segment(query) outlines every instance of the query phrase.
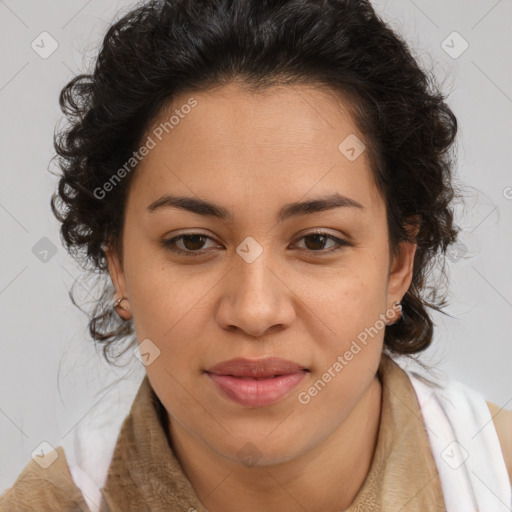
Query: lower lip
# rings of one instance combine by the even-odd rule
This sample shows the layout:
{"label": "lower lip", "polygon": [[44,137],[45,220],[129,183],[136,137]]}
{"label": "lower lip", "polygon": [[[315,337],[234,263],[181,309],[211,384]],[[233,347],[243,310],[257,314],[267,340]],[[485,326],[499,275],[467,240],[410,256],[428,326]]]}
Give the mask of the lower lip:
{"label": "lower lip", "polygon": [[212,380],[221,392],[227,397],[239,404],[251,407],[260,407],[269,405],[274,403],[285,397],[291,390],[297,386],[306,375],[306,371],[304,370],[292,374],[263,379],[245,378],[207,373],[208,377]]}

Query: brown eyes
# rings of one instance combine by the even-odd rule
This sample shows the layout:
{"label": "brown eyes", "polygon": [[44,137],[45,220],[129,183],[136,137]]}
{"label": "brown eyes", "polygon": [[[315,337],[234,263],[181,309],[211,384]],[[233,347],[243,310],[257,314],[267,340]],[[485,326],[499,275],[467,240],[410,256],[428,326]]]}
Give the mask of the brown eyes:
{"label": "brown eyes", "polygon": [[[180,235],[169,239],[160,241],[160,245],[165,249],[184,256],[200,256],[211,252],[211,248],[204,249],[205,243],[209,240],[214,242],[214,248],[218,246],[211,237],[200,233],[189,233]],[[329,254],[334,252],[345,246],[353,245],[347,241],[324,232],[318,231],[306,235],[300,238],[299,241],[305,240],[305,248],[301,248],[300,251],[314,253]],[[325,249],[326,242],[332,242],[331,248]]]}

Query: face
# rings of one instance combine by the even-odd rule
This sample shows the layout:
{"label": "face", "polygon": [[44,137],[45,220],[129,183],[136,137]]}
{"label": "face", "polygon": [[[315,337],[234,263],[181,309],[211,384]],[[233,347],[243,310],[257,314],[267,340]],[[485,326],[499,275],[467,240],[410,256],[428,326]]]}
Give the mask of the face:
{"label": "face", "polygon": [[[349,136],[362,138],[342,100],[331,92],[310,86],[276,87],[255,94],[234,83],[208,92],[179,96],[161,112],[141,142],[152,146],[134,173],[127,200],[123,236],[123,264],[114,252],[107,253],[110,271],[118,296],[128,297],[125,319],[133,315],[136,337],[149,355],[146,370],[151,383],[173,422],[219,454],[234,461],[240,460],[240,449],[249,442],[258,447],[262,464],[289,460],[317,446],[346,420],[374,379],[382,351],[385,320],[395,321],[393,302],[400,301],[410,284],[414,246],[402,244],[398,256],[390,259],[385,203],[375,184],[366,151],[358,155],[340,144]],[[270,356],[286,359],[305,369],[295,381],[282,384],[287,391],[278,399],[268,389],[260,403],[243,401],[251,393],[238,390],[236,400],[223,393],[207,371],[220,362],[236,358],[260,360]],[[180,196],[217,205],[216,209],[182,201],[180,205],[165,196]],[[294,203],[314,202],[308,208]],[[175,112],[175,118],[162,129]]]}

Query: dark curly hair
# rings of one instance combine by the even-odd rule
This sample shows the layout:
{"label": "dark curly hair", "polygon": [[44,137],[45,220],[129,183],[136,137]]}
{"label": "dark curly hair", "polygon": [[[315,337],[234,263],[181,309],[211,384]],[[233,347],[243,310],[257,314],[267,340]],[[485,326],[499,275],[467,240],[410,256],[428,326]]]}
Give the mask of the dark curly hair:
{"label": "dark curly hair", "polygon": [[[89,331],[94,341],[103,344],[103,354],[109,362],[109,350],[131,336],[135,343],[132,320],[123,322],[111,307],[115,291],[109,277],[105,251],[107,244],[115,248],[122,262],[121,240],[125,201],[135,168],[103,200],[95,194],[130,157],[164,104],[178,94],[204,91],[240,79],[251,91],[275,85],[310,84],[327,87],[350,99],[350,108],[365,142],[375,180],[385,199],[391,252],[395,252],[400,242],[413,240],[418,243],[411,286],[402,300],[403,318],[397,324],[386,327],[384,342],[389,352],[412,355],[426,349],[432,341],[434,327],[427,308],[441,311],[446,302],[444,265],[447,248],[457,238],[451,205],[455,195],[452,172],[454,158],[451,149],[457,133],[457,121],[431,73],[421,69],[402,38],[376,14],[369,0],[155,0],[140,3],[108,28],[92,73],[75,76],[60,92],[60,107],[70,123],[53,137],[60,169],[58,189],[52,197],[51,208],[61,224],[61,237],[69,253],[102,281],[102,293],[89,312]],[[426,282],[436,273],[435,286]],[[411,224],[420,229],[412,236]]]}

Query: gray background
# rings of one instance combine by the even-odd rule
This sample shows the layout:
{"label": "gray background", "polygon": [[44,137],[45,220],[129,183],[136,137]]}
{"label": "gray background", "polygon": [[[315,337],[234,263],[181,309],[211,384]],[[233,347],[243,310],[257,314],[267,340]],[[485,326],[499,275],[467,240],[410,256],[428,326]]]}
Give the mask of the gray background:
{"label": "gray background", "polygon": [[[0,316],[4,331],[0,357],[0,492],[12,484],[39,444],[45,440],[55,447],[93,413],[104,413],[113,395],[122,406],[119,414],[125,414],[145,370],[135,358],[129,366],[120,370],[108,367],[96,353],[86,333],[86,317],[71,304],[67,291],[80,271],[61,246],[57,223],[48,206],[57,179],[47,171],[53,153],[52,134],[61,116],[57,103],[59,90],[76,73],[89,68],[105,31],[118,10],[126,11],[133,1],[108,2],[97,0],[0,0],[0,106],[1,110],[0,193],[1,264],[0,275]],[[449,270],[451,280],[449,312],[453,317],[435,316],[437,327],[434,345],[420,358],[482,393],[488,400],[512,410],[512,345],[509,338],[512,325],[512,229],[512,145],[511,141],[512,81],[509,57],[512,51],[512,2],[508,0],[392,0],[374,2],[378,10],[408,41],[425,67],[434,67],[461,125],[458,147],[458,181],[465,187],[466,205],[457,209],[458,222],[463,226],[462,243],[451,255]],[[42,58],[30,45],[39,41],[39,52],[51,49],[49,38],[40,43],[43,30],[58,42],[58,49],[47,58]],[[98,292],[84,283],[80,284],[83,300],[93,301]],[[443,48],[455,55],[461,52],[465,39],[470,47],[454,59]],[[54,245],[56,254],[43,251]]]}

